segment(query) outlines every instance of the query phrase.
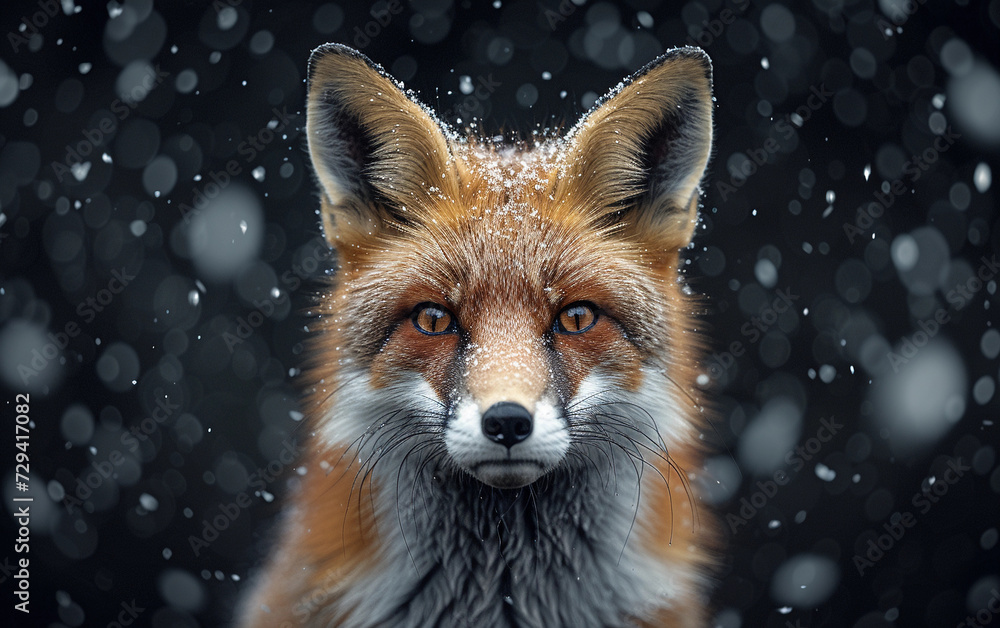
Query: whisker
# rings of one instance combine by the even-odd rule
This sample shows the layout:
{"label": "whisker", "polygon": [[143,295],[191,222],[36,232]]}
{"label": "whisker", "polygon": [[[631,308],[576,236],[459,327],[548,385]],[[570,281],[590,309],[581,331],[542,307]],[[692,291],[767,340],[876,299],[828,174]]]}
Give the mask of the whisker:
{"label": "whisker", "polygon": [[712,428],[719,440],[719,442],[726,451],[740,475],[740,481],[744,479],[741,466],[737,462],[733,453],[729,447],[721,433],[709,416],[705,415],[703,406],[691,395],[673,378],[668,375],[666,377],[668,381],[690,400],[692,406],[699,411],[705,421]]}
{"label": "whisker", "polygon": [[[435,443],[431,441],[416,442],[403,457],[397,468],[396,479],[396,513],[401,537],[415,571],[419,574],[419,569],[413,556],[406,535],[400,510],[399,488],[403,469],[406,467],[406,462],[410,455]],[[413,484],[417,484],[415,475]]]}
{"label": "whisker", "polygon": [[[668,542],[672,543],[674,523],[673,493],[669,476],[672,471],[677,472],[693,516],[693,527],[700,523],[700,514],[694,504],[693,490],[687,476],[670,454],[657,425],[651,414],[639,404],[614,398],[615,391],[608,390],[596,392],[567,406],[573,410],[571,425],[572,436],[578,442],[592,444],[602,442],[615,446],[636,468],[637,477],[642,475],[641,469],[652,467],[664,484],[671,514],[670,535]],[[666,474],[655,464],[646,459],[648,455],[667,464]],[[685,392],[694,407],[700,408],[695,399]],[[675,380],[667,378],[673,385],[682,390]],[[618,481],[616,473],[615,480],[617,487]]]}

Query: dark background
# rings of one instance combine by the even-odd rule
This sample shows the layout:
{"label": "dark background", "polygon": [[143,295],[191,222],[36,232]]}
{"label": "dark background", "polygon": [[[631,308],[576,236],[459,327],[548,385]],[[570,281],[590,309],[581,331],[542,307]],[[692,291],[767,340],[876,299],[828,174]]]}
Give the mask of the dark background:
{"label": "dark background", "polygon": [[[918,3],[822,0],[810,2],[574,2],[418,0],[391,6],[383,2],[128,2],[62,3],[4,2],[0,51],[0,364],[3,400],[3,499],[9,515],[17,495],[31,495],[30,616],[13,612],[15,520],[5,515],[0,546],[0,613],[19,626],[108,626],[132,607],[136,626],[224,626],[268,545],[268,532],[298,472],[281,462],[281,450],[302,441],[296,389],[312,296],[332,261],[318,238],[317,198],[302,140],[305,66],[311,48],[331,40],[358,46],[447,119],[486,137],[529,138],[534,130],[569,126],[615,83],[669,47],[698,41],[714,62],[716,147],[704,186],[703,224],[684,271],[694,290],[707,296],[703,320],[716,348],[699,385],[718,402],[709,439],[717,450],[699,477],[723,518],[729,545],[714,596],[717,626],[957,626],[969,616],[999,626],[997,614],[1000,469],[996,466],[999,349],[997,280],[971,281],[1000,248],[1000,224],[991,173],[1000,167],[1000,1]],[[15,393],[30,393],[30,491],[18,494],[13,477]],[[190,540],[226,511],[226,528],[196,553]],[[880,534],[887,549],[867,566],[857,564]],[[960,137],[951,144],[933,143],[948,127]]]}

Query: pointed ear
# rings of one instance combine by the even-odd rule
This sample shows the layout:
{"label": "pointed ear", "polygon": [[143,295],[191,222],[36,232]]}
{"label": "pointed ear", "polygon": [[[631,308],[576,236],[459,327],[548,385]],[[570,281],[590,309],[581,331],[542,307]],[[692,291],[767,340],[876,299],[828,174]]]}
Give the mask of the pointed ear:
{"label": "pointed ear", "polygon": [[699,185],[709,159],[712,141],[712,69],[709,57],[700,48],[684,47],[669,51],[623,82],[597,103],[569,134],[568,162],[569,174],[562,185],[574,196],[585,195],[571,201],[599,214],[595,218],[626,223],[626,231],[664,249],[676,249],[687,245],[692,238],[697,218]]}
{"label": "pointed ear", "polygon": [[322,203],[322,220],[325,236],[330,244],[341,248],[396,226],[417,223],[434,199],[457,197],[457,177],[445,132],[428,110],[405,94],[401,87],[378,66],[356,50],[337,44],[328,44],[315,49],[310,57],[308,75],[307,136],[312,163],[324,193]]}

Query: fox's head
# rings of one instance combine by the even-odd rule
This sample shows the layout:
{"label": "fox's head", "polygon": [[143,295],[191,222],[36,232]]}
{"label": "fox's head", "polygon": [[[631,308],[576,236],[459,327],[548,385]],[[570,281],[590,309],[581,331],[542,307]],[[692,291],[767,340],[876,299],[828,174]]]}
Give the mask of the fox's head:
{"label": "fox's head", "polygon": [[582,474],[602,461],[592,448],[615,446],[640,459],[691,435],[695,337],[690,314],[694,306],[678,278],[679,249],[689,245],[696,225],[699,186],[712,146],[711,64],[703,52],[693,48],[673,49],[612,90],[562,138],[540,138],[511,148],[456,136],[378,67],[356,51],[336,44],[317,48],[310,61],[307,129],[310,155],[322,190],[321,218],[327,240],[339,255],[337,282],[321,302],[316,353],[314,399],[322,406],[316,430],[332,447],[353,446],[370,465],[389,455],[501,488],[523,487],[553,473]]}

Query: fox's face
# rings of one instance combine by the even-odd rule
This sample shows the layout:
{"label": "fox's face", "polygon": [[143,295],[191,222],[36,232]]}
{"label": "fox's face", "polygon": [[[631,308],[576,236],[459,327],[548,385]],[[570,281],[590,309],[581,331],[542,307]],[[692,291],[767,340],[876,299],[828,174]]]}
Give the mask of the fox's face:
{"label": "fox's face", "polygon": [[353,446],[371,466],[386,456],[434,466],[441,473],[467,474],[494,488],[518,488],[555,472],[582,473],[599,461],[590,450],[599,444],[635,449],[639,460],[650,451],[663,450],[689,427],[680,419],[691,372],[690,301],[677,280],[678,250],[690,242],[696,220],[698,188],[711,145],[710,67],[702,52],[683,48],[659,60],[606,97],[564,138],[549,138],[511,149],[456,138],[376,67],[348,48],[329,46],[316,51],[311,62],[308,125],[310,152],[323,189],[322,216],[326,237],[339,253],[338,285],[323,300],[316,356],[316,396],[324,411],[317,428],[332,446]]}
{"label": "fox's face", "polygon": [[357,346],[359,338],[378,340],[357,349],[372,388],[399,396],[401,408],[424,411],[428,430],[438,431],[451,461],[486,484],[503,488],[527,485],[565,460],[572,441],[594,427],[575,422],[573,413],[615,390],[635,391],[643,381],[642,365],[650,359],[656,336],[668,337],[664,303],[638,250],[568,217],[552,216],[547,199],[530,188],[529,199],[496,199],[473,194],[438,213],[437,222],[403,237],[387,239],[362,262],[367,269],[344,284],[342,317],[353,334],[343,342]]}

